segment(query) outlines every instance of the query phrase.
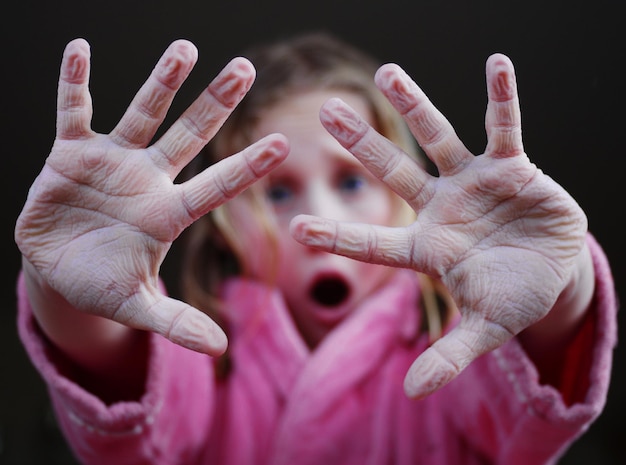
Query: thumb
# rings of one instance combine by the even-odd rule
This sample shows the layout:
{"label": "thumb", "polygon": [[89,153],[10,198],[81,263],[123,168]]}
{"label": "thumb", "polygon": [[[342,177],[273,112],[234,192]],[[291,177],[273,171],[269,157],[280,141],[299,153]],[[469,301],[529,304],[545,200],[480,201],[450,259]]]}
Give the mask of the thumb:
{"label": "thumb", "polygon": [[228,343],[226,335],[219,325],[203,312],[181,301],[159,294],[152,296],[144,305],[136,305],[134,310],[129,314],[133,315],[125,321],[119,321],[136,329],[149,331],[157,333],[177,344],[194,351],[214,356],[222,355],[226,350]]}
{"label": "thumb", "polygon": [[426,397],[447,384],[460,374],[470,363],[481,355],[490,351],[500,346],[513,337],[512,333],[503,326],[481,319],[470,320],[464,317],[457,327],[426,350],[415,360],[409,369],[404,381],[404,391],[409,398],[420,399]]}

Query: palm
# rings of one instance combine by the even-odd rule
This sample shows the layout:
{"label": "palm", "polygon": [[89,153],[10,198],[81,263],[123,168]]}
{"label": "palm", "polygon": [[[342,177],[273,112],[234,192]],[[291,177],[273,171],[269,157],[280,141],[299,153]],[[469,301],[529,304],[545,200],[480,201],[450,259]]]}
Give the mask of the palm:
{"label": "palm", "polygon": [[462,322],[417,359],[408,377],[414,395],[426,395],[449,381],[478,356],[497,347],[546,315],[569,279],[576,257],[582,248],[586,231],[586,218],[574,200],[557,184],[530,163],[522,147],[519,109],[512,65],[502,55],[490,57],[487,67],[489,98],[486,120],[488,145],[483,155],[475,156],[466,149],[444,117],[436,110],[417,86],[396,65],[386,65],[377,74],[378,85],[398,111],[402,113],[421,146],[438,168],[439,176],[430,176],[408,156],[377,133],[341,101],[331,99],[322,111],[322,120],[328,130],[375,174],[407,201],[417,213],[417,220],[405,229],[342,223],[308,217],[297,218],[292,225],[293,235],[303,243],[362,260],[400,267],[408,267],[441,279],[462,312]]}
{"label": "palm", "polygon": [[[117,318],[123,321],[133,315],[122,315],[126,308],[124,302],[147,285],[152,293],[156,285],[158,269],[172,241],[190,221],[190,212],[180,212],[181,192],[150,160],[148,150],[128,150],[113,143],[106,137],[95,135],[86,141],[57,141],[47,163],[35,184],[35,195],[31,195],[20,218],[18,233],[25,234],[38,246],[29,247],[29,240],[20,243],[27,257],[60,293],[78,306],[110,318],[121,311]],[[42,237],[46,238],[43,247],[40,243]]]}
{"label": "palm", "polygon": [[48,284],[79,310],[110,318],[133,327],[155,331],[189,348],[210,353],[222,351],[224,339],[216,325],[205,315],[182,302],[167,298],[157,290],[159,268],[174,239],[197,218],[218,206],[268,172],[286,156],[287,146],[282,136],[271,136],[180,184],[173,182],[182,169],[214,134],[252,84],[255,72],[250,63],[242,59],[234,59],[156,143],[149,145],[163,119],[175,94],[195,63],[196,50],[189,42],[177,41],[169,47],[115,129],[108,135],[95,134],[90,128],[91,104],[88,88],[89,52],[86,42],[77,39],[68,45],[62,66],[59,87],[57,138],[44,168],[35,182],[16,226],[16,240],[23,254]]}
{"label": "palm", "polygon": [[559,186],[529,163],[524,153],[511,158],[493,159],[488,153],[470,160],[458,173],[429,180],[422,194],[430,197],[421,205],[416,205],[418,220],[406,230],[408,237],[414,247],[408,266],[441,278],[461,309],[466,312],[469,320],[472,312],[477,312],[480,318],[496,324],[494,329],[516,334],[545,315],[566,283],[572,261],[582,246],[585,228],[585,218],[578,206]]}

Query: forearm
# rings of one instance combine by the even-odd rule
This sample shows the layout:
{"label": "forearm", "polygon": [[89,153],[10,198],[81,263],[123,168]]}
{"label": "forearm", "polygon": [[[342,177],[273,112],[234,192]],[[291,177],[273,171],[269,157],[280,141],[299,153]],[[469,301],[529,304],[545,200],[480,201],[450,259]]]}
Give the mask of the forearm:
{"label": "forearm", "polygon": [[34,317],[45,336],[58,350],[60,354],[78,368],[80,379],[75,380],[105,399],[124,397],[136,397],[143,387],[147,346],[143,333],[102,317],[86,314],[73,307],[59,294],[50,287],[27,260],[23,259],[23,275]]}
{"label": "forearm", "polygon": [[541,320],[521,333],[518,337],[524,348],[537,367],[543,382],[557,386],[567,351],[569,345],[579,330],[593,297],[595,282],[594,270],[590,251],[586,243],[577,258],[577,264],[569,282],[558,298],[550,312]]}

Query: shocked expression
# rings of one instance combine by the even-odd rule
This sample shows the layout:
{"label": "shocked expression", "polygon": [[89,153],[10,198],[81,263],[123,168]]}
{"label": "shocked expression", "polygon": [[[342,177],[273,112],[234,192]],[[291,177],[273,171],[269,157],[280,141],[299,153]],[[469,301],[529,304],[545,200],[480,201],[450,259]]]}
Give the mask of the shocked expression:
{"label": "shocked expression", "polygon": [[387,225],[391,225],[394,217],[393,199],[391,191],[365,168],[323,128],[319,120],[319,109],[328,98],[335,96],[343,99],[371,123],[373,119],[371,112],[363,98],[349,92],[312,91],[292,95],[271,107],[257,126],[254,133],[255,138],[279,131],[289,139],[290,153],[286,160],[262,181],[267,198],[276,216],[278,228],[279,260],[277,283],[285,298],[295,323],[309,346],[313,347],[389,277],[390,270],[383,266],[365,263],[309,248],[298,243],[289,235],[289,221],[298,214],[309,214],[342,221]]}

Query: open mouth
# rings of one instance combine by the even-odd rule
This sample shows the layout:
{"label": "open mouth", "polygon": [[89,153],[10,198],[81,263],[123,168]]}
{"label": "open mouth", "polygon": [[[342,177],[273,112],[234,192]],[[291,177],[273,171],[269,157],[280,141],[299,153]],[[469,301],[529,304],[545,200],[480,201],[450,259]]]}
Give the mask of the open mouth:
{"label": "open mouth", "polygon": [[328,307],[334,307],[339,305],[346,301],[350,293],[349,285],[342,279],[338,277],[324,277],[317,280],[313,285],[310,291],[311,298],[321,305]]}

